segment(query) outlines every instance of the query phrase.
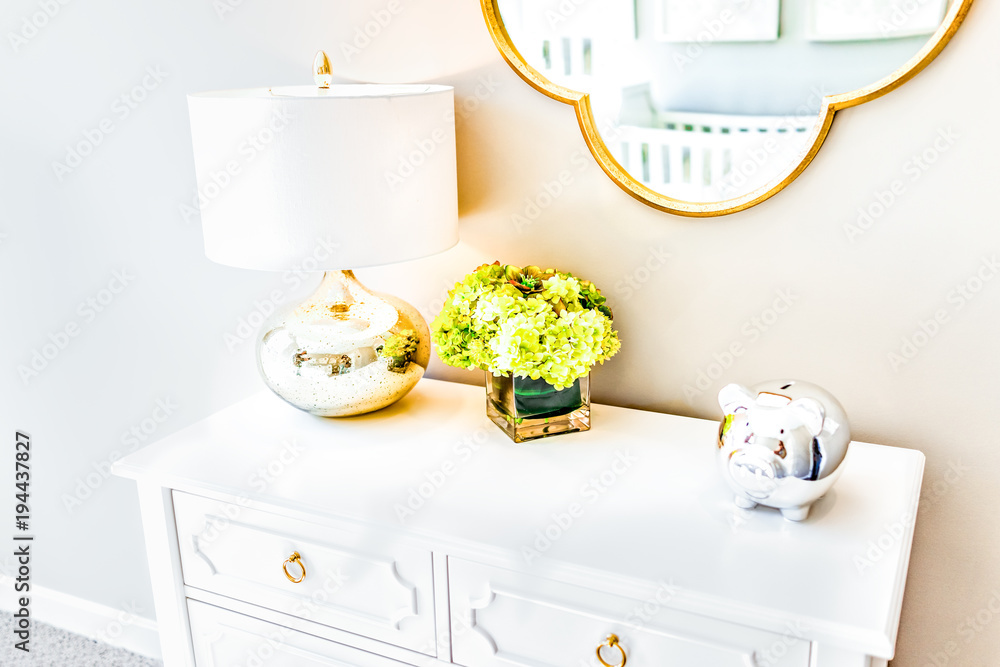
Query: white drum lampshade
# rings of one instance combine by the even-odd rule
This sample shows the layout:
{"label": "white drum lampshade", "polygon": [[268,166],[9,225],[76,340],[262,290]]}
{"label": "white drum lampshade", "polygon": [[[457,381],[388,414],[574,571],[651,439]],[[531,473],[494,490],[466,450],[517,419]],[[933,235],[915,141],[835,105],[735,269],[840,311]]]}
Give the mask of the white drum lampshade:
{"label": "white drum lampshade", "polygon": [[414,259],[440,252],[457,244],[457,192],[453,88],[436,85],[341,85],[326,89],[308,86],[220,91],[194,94],[188,97],[206,255],[215,262],[238,267],[265,270],[288,270],[314,254],[319,240],[332,238],[339,248],[319,269],[354,269]]}
{"label": "white drum lampshade", "polygon": [[268,387],[292,405],[321,416],[350,416],[382,408],[404,396],[423,375],[430,358],[429,330],[419,311],[398,298],[372,292],[358,282],[351,269],[405,261],[441,252],[458,243],[458,220],[453,88],[437,85],[343,85],[328,87],[329,71],[325,54],[317,54],[317,85],[208,92],[188,96],[206,256],[218,263],[244,268],[281,271],[297,268],[327,270],[319,288],[309,299],[275,314],[262,326],[257,343],[258,367]]}

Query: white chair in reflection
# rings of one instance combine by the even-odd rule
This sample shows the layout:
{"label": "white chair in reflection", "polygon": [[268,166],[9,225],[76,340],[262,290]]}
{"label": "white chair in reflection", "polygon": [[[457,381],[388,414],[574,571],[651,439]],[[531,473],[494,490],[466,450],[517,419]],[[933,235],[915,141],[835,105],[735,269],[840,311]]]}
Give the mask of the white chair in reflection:
{"label": "white chair in reflection", "polygon": [[613,155],[630,174],[649,188],[671,197],[691,201],[718,201],[739,196],[767,184],[788,167],[792,156],[805,149],[810,130],[817,121],[817,116],[751,116],[670,111],[654,113],[653,127],[622,124],[605,140]]}

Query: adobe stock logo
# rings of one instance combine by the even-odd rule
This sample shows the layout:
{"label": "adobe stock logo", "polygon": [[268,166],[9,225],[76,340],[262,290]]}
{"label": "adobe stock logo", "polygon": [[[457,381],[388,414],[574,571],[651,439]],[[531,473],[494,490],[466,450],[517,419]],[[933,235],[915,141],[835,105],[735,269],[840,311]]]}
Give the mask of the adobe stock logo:
{"label": "adobe stock logo", "polygon": [[356,26],[354,31],[353,40],[349,42],[342,41],[339,46],[346,62],[351,63],[354,58],[358,56],[372,44],[394,20],[396,16],[402,12],[404,8],[400,0],[389,0],[384,8],[375,10],[370,13],[371,19],[362,26]]}
{"label": "adobe stock logo", "polygon": [[479,109],[500,88],[500,82],[494,79],[493,75],[479,77],[471,94],[456,100],[454,108],[450,108],[443,114],[438,126],[419,139],[412,140],[412,148],[405,147],[397,158],[395,165],[384,170],[384,178],[390,190],[394,192],[431,160],[441,146],[452,142],[458,120],[466,120]]}
{"label": "adobe stock logo", "polygon": [[100,120],[95,127],[87,128],[82,131],[82,139],[65,146],[65,154],[62,161],[52,161],[52,170],[57,179],[61,183],[80,166],[105,140],[110,135],[149,97],[150,93],[157,89],[169,75],[158,66],[148,66],[140,82],[119,96],[110,105],[111,116],[107,116]]}
{"label": "adobe stock logo", "polygon": [[67,5],[72,0],[41,0],[38,4],[39,10],[23,18],[19,32],[9,32],[7,36],[12,49],[16,53],[31,40],[35,38],[60,12],[63,6]]}
{"label": "adobe stock logo", "polygon": [[899,347],[887,353],[888,362],[893,371],[899,372],[901,368],[912,362],[943,330],[969,303],[973,301],[1000,272],[1000,262],[995,254],[983,257],[978,267],[969,277],[955,285],[946,295],[946,304],[937,308],[925,319],[920,319],[915,328],[902,338]]}
{"label": "adobe stock logo", "polygon": [[727,8],[720,11],[716,17],[703,21],[702,28],[695,36],[694,41],[687,46],[683,53],[678,52],[673,55],[674,62],[679,72],[683,72],[687,67],[694,64],[705,52],[708,47],[717,42],[725,42],[728,29],[737,22],[741,13],[753,3],[748,0],[740,0],[736,5],[736,11]]}
{"label": "adobe stock logo", "polygon": [[28,363],[18,365],[16,371],[25,387],[50,366],[60,354],[68,348],[72,340],[79,336],[87,325],[91,323],[113,303],[118,297],[136,278],[126,267],[119,271],[114,271],[111,278],[102,289],[78,304],[76,313],[82,320],[70,319],[58,329],[48,334],[48,340],[39,347],[32,349]]}
{"label": "adobe stock logo", "polygon": [[189,224],[195,216],[206,210],[213,202],[217,201],[259,155],[265,151],[296,118],[286,110],[277,110],[255,131],[247,134],[232,156],[216,170],[212,170],[207,174],[201,174],[200,181],[195,190],[191,205],[181,202],[178,207],[181,217]]}
{"label": "adobe stock logo", "polygon": [[171,397],[155,399],[154,407],[147,417],[134,424],[121,434],[120,440],[125,450],[112,450],[105,459],[91,463],[91,469],[83,476],[77,477],[72,492],[63,493],[61,497],[62,504],[68,513],[72,514],[99,490],[112,476],[112,465],[125,455],[134,451],[151,437],[180,407]]}
{"label": "adobe stock logo", "polygon": [[733,340],[722,350],[713,353],[711,362],[698,370],[695,378],[681,388],[685,399],[690,405],[706,391],[712,388],[723,376],[747,351],[752,344],[757,342],[763,335],[774,327],[782,316],[787,313],[800,297],[790,289],[776,290],[774,300],[758,314],[745,321],[739,328],[741,336]]}
{"label": "adobe stock logo", "polygon": [[564,169],[552,178],[541,183],[534,195],[525,198],[525,204],[521,212],[512,214],[510,218],[512,226],[518,234],[522,234],[529,228],[540,220],[544,212],[548,209],[576,182],[574,172],[578,174],[587,170],[593,162],[588,159],[588,153],[584,148],[573,152],[570,157],[570,164],[575,170]]}
{"label": "adobe stock logo", "polygon": [[673,256],[670,252],[665,251],[662,246],[650,248],[644,260],[630,272],[625,274],[622,279],[615,283],[614,288],[617,294],[621,296],[623,300],[629,300],[637,293],[650,281],[655,273],[662,269]]}
{"label": "adobe stock logo", "polygon": [[386,170],[383,175],[392,192],[394,192],[436,153],[439,146],[447,141],[451,135],[444,127],[435,128],[427,137],[413,141],[413,150],[405,155],[400,155],[396,171]]}
{"label": "adobe stock logo", "polygon": [[927,654],[927,660],[922,667],[962,667],[973,664],[987,664],[978,661],[972,662],[968,660],[956,660],[962,652],[964,646],[969,645],[987,630],[1000,614],[1000,592],[995,588],[989,592],[990,596],[980,608],[974,612],[970,613],[958,624],[952,637],[941,646],[939,650]]}
{"label": "adobe stock logo", "polygon": [[392,506],[400,523],[404,523],[424,507],[426,503],[442,489],[449,479],[456,475],[488,441],[490,431],[493,427],[491,423],[481,425],[477,429],[454,444],[451,451],[451,456],[423,475],[416,484],[409,487],[405,502],[398,502]]}
{"label": "adobe stock logo", "polygon": [[615,457],[606,469],[588,479],[579,490],[580,496],[583,502],[571,502],[563,512],[554,512],[549,515],[551,521],[543,527],[536,530],[531,543],[522,546],[521,553],[524,560],[528,565],[547,552],[586,515],[588,507],[598,502],[640,459],[626,450],[616,452]]}
{"label": "adobe stock logo", "polygon": [[865,206],[858,208],[856,220],[843,224],[843,230],[848,241],[853,244],[862,236],[869,232],[916,183],[956,144],[962,136],[951,127],[941,127],[929,144],[921,151],[912,155],[901,167],[901,177],[894,179],[882,189],[877,189],[873,194],[871,201]]}
{"label": "adobe stock logo", "polygon": [[854,555],[853,562],[859,574],[862,574],[881,560],[886,554],[891,552],[897,546],[912,527],[916,519],[915,515],[909,512],[904,512],[902,516],[895,522],[884,525],[884,531],[876,538],[869,541],[863,554]]}

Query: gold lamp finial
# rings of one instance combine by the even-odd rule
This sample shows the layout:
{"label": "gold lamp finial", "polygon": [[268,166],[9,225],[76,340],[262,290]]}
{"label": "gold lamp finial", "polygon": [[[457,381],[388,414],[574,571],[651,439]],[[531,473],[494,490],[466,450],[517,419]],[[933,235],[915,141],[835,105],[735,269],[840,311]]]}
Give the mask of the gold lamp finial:
{"label": "gold lamp finial", "polygon": [[329,88],[332,81],[332,74],[330,62],[325,51],[321,50],[315,54],[313,65],[313,74],[316,85],[320,88],[326,89]]}

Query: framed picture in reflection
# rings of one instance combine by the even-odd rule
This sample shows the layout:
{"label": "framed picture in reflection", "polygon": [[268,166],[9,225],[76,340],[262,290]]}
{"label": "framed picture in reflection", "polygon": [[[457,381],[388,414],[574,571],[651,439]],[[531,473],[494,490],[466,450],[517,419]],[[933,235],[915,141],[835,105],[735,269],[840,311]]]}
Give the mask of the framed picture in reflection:
{"label": "framed picture in reflection", "polygon": [[657,41],[681,43],[745,42],[774,41],[778,39],[780,19],[780,0],[654,0],[655,12],[655,33]]}
{"label": "framed picture in reflection", "polygon": [[948,7],[948,0],[810,0],[807,35],[810,41],[876,41],[933,34],[941,24]]}

